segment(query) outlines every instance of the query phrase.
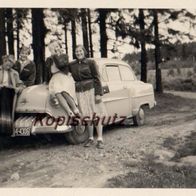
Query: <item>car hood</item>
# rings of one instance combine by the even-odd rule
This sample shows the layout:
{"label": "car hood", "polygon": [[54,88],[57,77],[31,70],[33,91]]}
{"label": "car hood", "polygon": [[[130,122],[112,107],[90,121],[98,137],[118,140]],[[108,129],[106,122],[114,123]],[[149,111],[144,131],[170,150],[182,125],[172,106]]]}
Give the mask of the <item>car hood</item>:
{"label": "car hood", "polygon": [[49,86],[41,84],[43,85],[36,85],[29,87],[25,88],[19,96],[17,100],[16,108],[16,112],[23,112],[40,113],[45,112],[46,102],[49,95],[48,87]]}

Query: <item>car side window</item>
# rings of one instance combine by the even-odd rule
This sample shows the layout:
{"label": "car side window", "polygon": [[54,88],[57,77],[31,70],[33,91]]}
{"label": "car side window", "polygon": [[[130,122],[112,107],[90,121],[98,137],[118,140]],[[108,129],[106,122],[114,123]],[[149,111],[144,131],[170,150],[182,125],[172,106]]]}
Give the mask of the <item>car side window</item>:
{"label": "car side window", "polygon": [[131,81],[135,80],[135,77],[133,72],[130,68],[126,66],[120,65],[119,67],[120,69],[121,77],[123,81]]}
{"label": "car side window", "polygon": [[109,81],[121,81],[120,72],[119,71],[119,67],[116,65],[106,65],[106,71],[108,78]]}

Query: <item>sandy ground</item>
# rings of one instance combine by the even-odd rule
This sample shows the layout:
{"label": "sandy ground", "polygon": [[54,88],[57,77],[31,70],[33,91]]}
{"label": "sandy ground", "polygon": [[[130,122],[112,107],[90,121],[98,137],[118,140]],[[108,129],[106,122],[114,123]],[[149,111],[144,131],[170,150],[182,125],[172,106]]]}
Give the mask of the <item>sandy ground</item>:
{"label": "sandy ground", "polygon": [[[163,145],[164,141],[168,138],[177,138],[182,140],[193,132],[196,132],[196,105],[186,104],[173,111],[155,109],[147,113],[147,118],[146,125],[141,127],[135,127],[131,125],[123,126],[115,126],[107,127],[104,133],[105,149],[99,150],[94,146],[90,148],[84,148],[83,145],[69,145],[64,141],[63,137],[56,137],[53,141],[49,141],[42,137],[21,138],[5,139],[0,152],[0,187],[108,187],[108,180],[119,175],[126,174],[131,169],[126,165],[135,164],[145,158],[149,154],[155,154],[159,150],[166,150]],[[191,100],[195,102],[196,100]]]}

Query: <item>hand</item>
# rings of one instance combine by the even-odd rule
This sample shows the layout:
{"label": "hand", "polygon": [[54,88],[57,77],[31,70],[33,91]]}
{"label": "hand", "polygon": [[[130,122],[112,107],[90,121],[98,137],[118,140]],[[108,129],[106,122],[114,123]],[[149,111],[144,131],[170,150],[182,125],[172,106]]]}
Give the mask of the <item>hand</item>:
{"label": "hand", "polygon": [[17,87],[15,88],[15,92],[18,94],[20,94],[24,88],[25,87],[20,86],[22,87]]}
{"label": "hand", "polygon": [[21,91],[20,90],[17,86],[17,88],[15,88],[16,95],[17,94]]}
{"label": "hand", "polygon": [[58,106],[59,104],[59,102],[57,98],[56,97],[52,97],[51,100],[51,101],[54,106]]}
{"label": "hand", "polygon": [[98,95],[96,95],[95,98],[95,103],[97,104],[101,102],[102,100],[102,96]]}

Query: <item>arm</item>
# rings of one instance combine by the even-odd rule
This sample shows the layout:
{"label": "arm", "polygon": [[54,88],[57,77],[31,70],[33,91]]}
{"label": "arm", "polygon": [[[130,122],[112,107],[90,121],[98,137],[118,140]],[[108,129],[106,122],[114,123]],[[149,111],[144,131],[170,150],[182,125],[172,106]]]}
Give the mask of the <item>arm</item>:
{"label": "arm", "polygon": [[19,75],[16,71],[15,75],[16,85],[16,92],[21,93],[22,90],[26,87],[22,81],[21,79],[20,81]]}
{"label": "arm", "polygon": [[31,86],[35,84],[36,72],[36,67],[34,62],[30,62],[29,67],[29,72],[28,81],[26,83],[27,86]]}
{"label": "arm", "polygon": [[48,57],[46,60],[44,74],[44,82],[46,82],[48,84],[50,80],[52,75],[50,69],[51,71],[51,66],[53,62],[52,57]]}
{"label": "arm", "polygon": [[12,68],[18,72],[19,74],[20,70],[20,62],[18,61],[16,61]]}
{"label": "arm", "polygon": [[95,61],[90,61],[90,67],[91,71],[94,81],[95,94],[97,97],[97,95],[101,96],[103,95],[103,91],[101,82],[100,75],[98,68],[98,66]]}

